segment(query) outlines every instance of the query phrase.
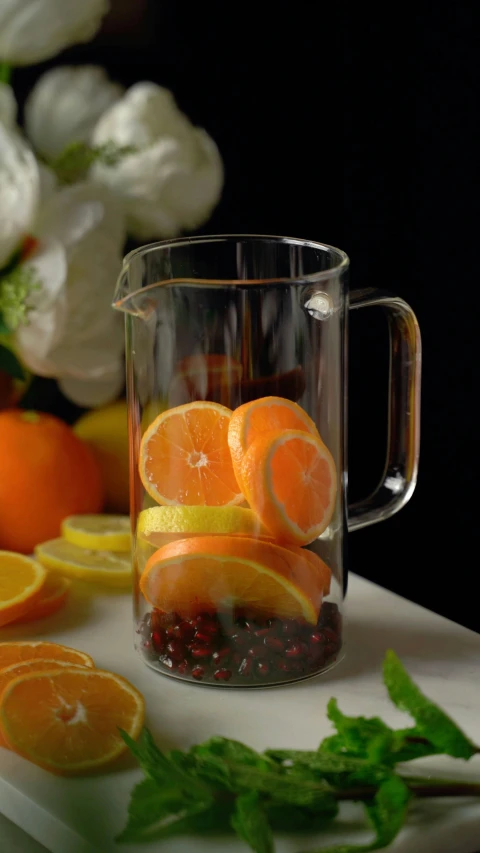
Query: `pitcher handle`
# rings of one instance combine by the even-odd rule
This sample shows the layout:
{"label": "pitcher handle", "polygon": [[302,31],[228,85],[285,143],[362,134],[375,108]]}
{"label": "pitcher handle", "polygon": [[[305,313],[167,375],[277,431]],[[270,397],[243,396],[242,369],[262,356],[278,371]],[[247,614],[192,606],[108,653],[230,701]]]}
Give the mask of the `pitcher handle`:
{"label": "pitcher handle", "polygon": [[409,500],[415,488],[418,468],[420,429],[421,340],[419,325],[412,309],[404,300],[378,289],[369,288],[362,290],[352,291],[350,295],[350,309],[378,306],[384,309],[389,324],[390,350],[388,436],[386,462],[382,479],[373,493],[365,499],[348,507],[348,530],[353,531],[386,519],[401,509]]}

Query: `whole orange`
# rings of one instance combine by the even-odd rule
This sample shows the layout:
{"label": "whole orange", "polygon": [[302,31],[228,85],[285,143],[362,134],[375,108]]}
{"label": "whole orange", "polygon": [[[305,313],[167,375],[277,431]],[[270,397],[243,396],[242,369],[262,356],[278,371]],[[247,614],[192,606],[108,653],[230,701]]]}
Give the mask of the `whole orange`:
{"label": "whole orange", "polygon": [[99,467],[91,451],[62,420],[47,414],[12,409],[0,412],[0,549],[31,553],[36,545],[48,539],[58,537],[62,520],[70,514],[97,513],[103,508],[103,488]]}

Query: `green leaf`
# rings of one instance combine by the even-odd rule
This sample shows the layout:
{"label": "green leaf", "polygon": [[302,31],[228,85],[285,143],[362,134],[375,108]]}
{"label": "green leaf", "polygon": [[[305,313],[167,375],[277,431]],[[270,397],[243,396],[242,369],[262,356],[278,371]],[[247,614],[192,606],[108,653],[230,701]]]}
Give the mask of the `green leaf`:
{"label": "green leaf", "polygon": [[461,730],[445,712],[427,698],[423,694],[410,677],[394,652],[390,650],[386,653],[383,669],[384,681],[392,701],[400,710],[408,712],[414,719],[416,723],[415,730],[411,732],[412,738],[416,736],[425,738],[431,742],[437,751],[458,758],[469,759],[476,753],[477,749]]}
{"label": "green leaf", "polygon": [[309,853],[367,853],[387,847],[395,838],[404,824],[407,815],[408,805],[411,795],[407,786],[398,776],[393,776],[381,785],[372,802],[365,804],[367,815],[376,832],[376,839],[368,845],[338,845],[307,852]]}
{"label": "green leaf", "polygon": [[323,779],[336,788],[349,788],[357,785],[362,786],[374,786],[380,784],[391,776],[391,768],[381,765],[373,765],[367,760],[342,754],[324,752],[289,750],[269,750],[266,754],[279,762],[284,766],[288,764],[286,773],[298,775],[307,771],[315,776]]}
{"label": "green leaf", "polygon": [[259,795],[256,790],[237,796],[234,813],[231,818],[231,824],[237,835],[256,853],[274,853],[274,844],[272,831]]}
{"label": "green leaf", "polygon": [[1,344],[0,345],[0,370],[4,372],[15,379],[22,380],[25,378],[24,370],[16,355],[8,348]]}
{"label": "green leaf", "polygon": [[324,808],[319,812],[303,807],[290,805],[283,803],[272,803],[266,802],[264,807],[270,823],[274,831],[283,832],[299,832],[312,833],[324,830],[338,814],[339,808],[337,803],[334,799],[330,804],[329,808]]}
{"label": "green leaf", "polygon": [[187,802],[195,801],[202,802],[211,800],[210,789],[199,779],[181,767],[177,761],[171,760],[157,747],[151,734],[148,729],[144,728],[137,742],[132,739],[125,731],[120,731],[122,737],[132,753],[137,759],[144,772],[160,786],[165,785],[169,787],[175,786],[182,791]]}
{"label": "green leaf", "polygon": [[349,717],[343,714],[338,707],[337,700],[332,697],[327,706],[327,715],[337,730],[338,735],[324,739],[319,748],[320,752],[346,753],[361,758],[368,759],[372,742],[378,738],[386,738],[393,732],[383,721],[376,717],[372,718],[358,717]]}
{"label": "green leaf", "polygon": [[5,336],[10,334],[11,332],[10,328],[6,325],[5,321],[4,321],[2,313],[0,311],[0,336]]}

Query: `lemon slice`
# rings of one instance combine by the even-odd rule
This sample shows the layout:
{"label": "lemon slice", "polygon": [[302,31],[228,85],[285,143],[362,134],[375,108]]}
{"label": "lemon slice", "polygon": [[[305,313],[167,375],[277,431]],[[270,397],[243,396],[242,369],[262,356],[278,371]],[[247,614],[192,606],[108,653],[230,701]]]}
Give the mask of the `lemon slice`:
{"label": "lemon slice", "polygon": [[88,514],[90,515],[73,515],[66,518],[62,524],[62,535],[69,542],[82,548],[94,550],[122,552],[129,551],[131,546],[131,535],[130,520],[128,516],[120,515]]}
{"label": "lemon slice", "polygon": [[62,538],[57,538],[38,545],[35,549],[35,555],[38,561],[45,567],[69,577],[119,587],[130,586],[132,574],[130,553],[117,553],[106,550],[95,550],[82,548]]}
{"label": "lemon slice", "polygon": [[158,506],[141,511],[138,519],[137,534],[139,539],[139,543],[143,540],[153,547],[158,548],[175,540],[191,536],[206,535],[245,535],[251,537],[271,537],[255,513],[250,509],[233,506],[225,507],[197,506]]}

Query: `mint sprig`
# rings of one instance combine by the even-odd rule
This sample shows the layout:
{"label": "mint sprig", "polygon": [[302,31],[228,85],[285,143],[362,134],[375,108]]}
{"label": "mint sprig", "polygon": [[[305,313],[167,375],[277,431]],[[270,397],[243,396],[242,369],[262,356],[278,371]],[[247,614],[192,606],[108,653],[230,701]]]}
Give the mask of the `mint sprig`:
{"label": "mint sprig", "polygon": [[390,697],[396,706],[411,714],[415,722],[412,728],[394,730],[378,718],[350,717],[343,714],[334,699],[329,702],[327,713],[337,733],[323,740],[317,750],[269,750],[261,754],[237,741],[216,736],[186,751],[175,750],[165,753],[160,750],[146,729],[136,744],[123,732],[123,737],[140,764],[146,776],[132,791],[127,825],[117,841],[166,840],[177,835],[234,831],[254,853],[274,853],[274,833],[278,831],[299,832],[322,831],[338,814],[342,801],[361,801],[376,836],[367,845],[343,845],[307,851],[303,853],[366,853],[384,848],[392,842],[405,822],[410,801],[418,797],[452,796],[480,796],[480,783],[464,783],[400,775],[397,765],[421,756],[441,753],[468,760],[479,750],[444,712],[422,694],[391,650],[385,657],[383,675]]}

